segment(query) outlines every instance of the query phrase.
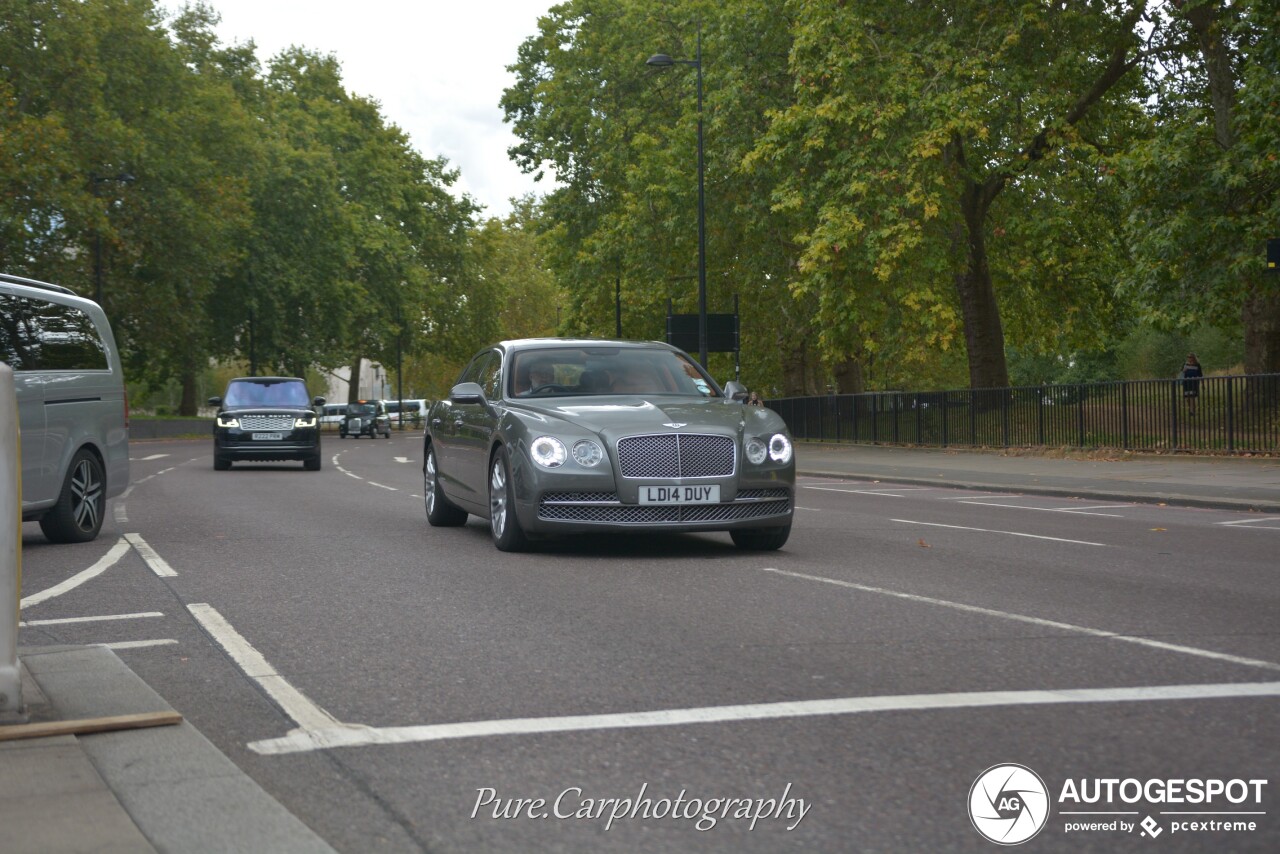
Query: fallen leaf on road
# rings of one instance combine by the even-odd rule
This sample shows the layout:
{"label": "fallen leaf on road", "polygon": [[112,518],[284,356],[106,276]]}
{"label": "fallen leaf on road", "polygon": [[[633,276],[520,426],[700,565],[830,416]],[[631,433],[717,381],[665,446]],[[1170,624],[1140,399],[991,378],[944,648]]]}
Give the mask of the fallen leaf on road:
{"label": "fallen leaf on road", "polygon": [[918,540],[918,545],[923,548],[932,548],[932,546],[926,543],[922,538]]}
{"label": "fallen leaf on road", "polygon": [[1158,527],[1156,528],[1149,529],[1152,531],[1159,532],[1163,532],[1167,530],[1168,529]]}

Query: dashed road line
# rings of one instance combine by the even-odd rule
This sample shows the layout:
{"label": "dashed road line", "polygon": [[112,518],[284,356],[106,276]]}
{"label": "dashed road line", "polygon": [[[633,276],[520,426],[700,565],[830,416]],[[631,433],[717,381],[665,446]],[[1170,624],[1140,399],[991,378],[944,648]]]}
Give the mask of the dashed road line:
{"label": "dashed road line", "polygon": [[19,627],[56,625],[93,622],[128,620],[160,617],[164,616],[162,612],[143,612],[139,613],[111,615],[58,618],[23,621],[19,623]]}
{"label": "dashed road line", "polygon": [[1127,635],[1066,623],[946,600],[850,582],[821,576],[817,576],[774,568],[763,568],[762,571],[802,580],[812,581],[909,601],[1013,621],[1100,638],[1118,641],[1225,662],[1266,669],[1280,671],[1280,663],[1243,657],[1140,637]]}
{"label": "dashed road line", "polygon": [[398,488],[393,487],[384,485],[373,481],[368,481],[369,485],[391,491],[399,491]]}
{"label": "dashed road line", "polygon": [[902,523],[943,528],[1006,535],[1066,543],[1102,547],[1107,547],[1108,544],[1024,533],[945,524],[901,519],[891,519],[891,521]]}
{"label": "dashed road line", "polygon": [[175,639],[156,639],[152,640],[125,641],[96,644],[114,650],[142,648],[176,644],[179,642]]}
{"label": "dashed road line", "polygon": [[171,455],[165,453],[161,453],[157,454],[153,454],[145,457],[135,458],[130,458],[130,462],[150,461],[167,457]]}

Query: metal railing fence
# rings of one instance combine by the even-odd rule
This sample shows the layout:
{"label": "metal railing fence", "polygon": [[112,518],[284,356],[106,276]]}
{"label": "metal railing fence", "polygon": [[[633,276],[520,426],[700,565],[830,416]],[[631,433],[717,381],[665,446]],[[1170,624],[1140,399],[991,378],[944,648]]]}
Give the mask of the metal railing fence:
{"label": "metal railing fence", "polygon": [[[886,392],[773,399],[765,403],[782,416],[795,438],[831,442],[907,444],[948,447],[1049,447],[1104,448],[1157,451],[1270,452],[1280,451],[1280,374],[1205,377],[1198,380],[1147,380],[928,392]],[[1195,398],[1185,395],[1194,388]]]}

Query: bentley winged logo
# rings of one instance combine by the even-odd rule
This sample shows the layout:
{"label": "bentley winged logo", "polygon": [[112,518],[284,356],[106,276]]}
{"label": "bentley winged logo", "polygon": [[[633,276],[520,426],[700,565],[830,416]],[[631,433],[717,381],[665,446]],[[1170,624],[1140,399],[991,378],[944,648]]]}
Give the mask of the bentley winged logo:
{"label": "bentley winged logo", "polygon": [[687,425],[687,423],[677,422],[667,422],[662,425],[674,429],[679,429]]}

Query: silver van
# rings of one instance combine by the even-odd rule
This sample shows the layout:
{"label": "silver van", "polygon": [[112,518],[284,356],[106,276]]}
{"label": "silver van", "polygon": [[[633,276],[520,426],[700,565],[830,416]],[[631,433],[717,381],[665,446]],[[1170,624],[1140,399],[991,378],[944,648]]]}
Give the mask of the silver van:
{"label": "silver van", "polygon": [[22,467],[22,521],[38,520],[46,537],[53,542],[82,542],[94,539],[101,528],[107,499],[125,491],[129,476],[127,403],[120,357],[107,319],[99,305],[60,286],[0,273],[0,360],[13,368],[19,415]]}

